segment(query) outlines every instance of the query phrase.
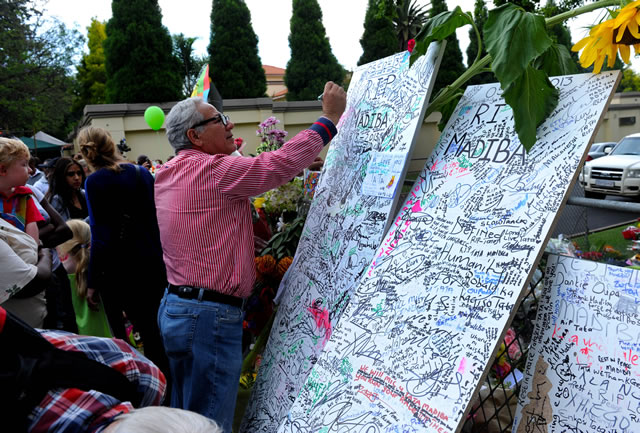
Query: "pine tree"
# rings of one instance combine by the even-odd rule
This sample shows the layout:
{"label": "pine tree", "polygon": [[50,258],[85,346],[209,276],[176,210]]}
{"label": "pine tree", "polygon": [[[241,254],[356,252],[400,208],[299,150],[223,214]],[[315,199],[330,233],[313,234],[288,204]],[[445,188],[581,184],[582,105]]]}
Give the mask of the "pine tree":
{"label": "pine tree", "polygon": [[173,54],[171,37],[168,31],[162,24],[162,16],[157,0],[112,0],[112,17],[106,25],[107,37],[104,42],[105,62],[107,74],[106,93],[106,103],[162,102],[179,100],[181,93],[179,63]]}
{"label": "pine tree", "polygon": [[266,96],[266,78],[258,52],[258,39],[252,27],[250,11],[243,0],[213,0],[211,16],[211,37],[208,49],[210,60],[210,77],[223,98],[253,98]]}
{"label": "pine tree", "polygon": [[[432,95],[435,96],[440,89],[454,82],[466,69],[463,64],[462,55],[455,33],[448,37],[445,50],[436,79]],[[448,10],[445,0],[431,0],[431,18]]]}
{"label": "pine tree", "polygon": [[392,55],[398,51],[397,47],[398,43],[394,24],[391,17],[394,10],[390,8],[395,6],[392,0],[369,0],[368,7],[365,17],[364,30],[360,43],[363,49],[363,53],[358,62],[358,66],[364,64]]}
{"label": "pine tree", "polygon": [[287,100],[291,101],[306,100],[315,100],[317,96],[323,92],[324,86],[327,81],[332,81],[341,85],[346,73],[333,54],[322,21],[322,13],[317,0],[293,0],[293,8],[290,29],[289,43],[291,51],[291,57],[287,65],[285,76],[285,83],[288,88]]}
{"label": "pine tree", "polygon": [[[475,2],[473,18],[482,38],[484,25],[488,18],[488,12],[486,4],[484,0],[476,0]],[[471,66],[477,57],[478,49],[478,39],[475,31],[472,27],[469,31],[470,42],[466,50],[467,58],[467,67]],[[473,77],[469,80],[468,84],[480,84],[496,82],[497,80],[492,72],[484,72]],[[481,58],[487,55],[486,48],[483,44]]]}
{"label": "pine tree", "polygon": [[93,18],[88,29],[88,42],[89,52],[83,56],[80,65],[77,66],[77,73],[76,78],[78,86],[77,98],[74,102],[73,111],[81,113],[86,104],[101,104],[105,103],[105,94],[106,78],[105,59],[103,43],[106,38],[106,24]]}

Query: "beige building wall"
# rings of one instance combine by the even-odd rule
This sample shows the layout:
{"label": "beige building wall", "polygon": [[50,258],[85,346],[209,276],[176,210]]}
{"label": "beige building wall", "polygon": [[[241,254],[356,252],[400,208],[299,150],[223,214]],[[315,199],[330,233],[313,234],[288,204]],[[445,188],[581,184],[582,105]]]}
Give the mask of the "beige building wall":
{"label": "beige building wall", "polygon": [[[321,101],[274,102],[269,98],[255,98],[257,99],[224,100],[224,111],[235,125],[233,131],[234,137],[242,137],[246,143],[244,154],[255,154],[260,139],[256,134],[259,123],[272,116],[280,120],[277,128],[288,131],[288,138],[309,127],[321,114]],[[92,125],[102,127],[110,132],[117,144],[124,137],[132,150],[125,156],[130,160],[135,161],[139,155],[144,154],[153,160],[159,159],[166,161],[173,151],[167,140],[164,128],[157,131],[151,130],[144,120],[144,109],[153,104],[104,104],[86,106],[84,112],[83,125]],[[431,151],[437,142],[439,135],[437,127],[440,117],[440,113],[435,113],[424,122],[417,140],[408,171],[420,171]],[[167,114],[175,102],[159,105]],[[321,153],[322,157],[326,156],[327,147]]]}
{"label": "beige building wall", "polygon": [[[287,130],[289,139],[313,123],[321,114],[321,101],[275,102],[268,98],[224,100],[224,110],[235,124],[233,132],[235,137],[241,137],[247,143],[244,150],[245,154],[254,154],[259,143],[256,131],[259,124],[270,116],[274,116],[281,121],[277,128]],[[166,161],[173,151],[166,138],[164,130],[154,131],[149,128],[143,117],[144,111],[150,104],[104,104],[85,106],[83,123],[102,127],[108,130],[117,143],[124,137],[132,150],[126,155],[129,160],[135,160],[140,154],[144,154],[155,160],[159,159]],[[615,95],[596,135],[595,142],[608,141],[618,141],[625,136],[640,131],[640,92],[629,92]],[[440,133],[437,128],[440,117],[440,113],[435,113],[423,122],[412,156],[409,168],[410,172],[420,171],[438,140]],[[175,103],[166,103],[159,106],[167,113]],[[320,155],[326,155],[326,147]]]}

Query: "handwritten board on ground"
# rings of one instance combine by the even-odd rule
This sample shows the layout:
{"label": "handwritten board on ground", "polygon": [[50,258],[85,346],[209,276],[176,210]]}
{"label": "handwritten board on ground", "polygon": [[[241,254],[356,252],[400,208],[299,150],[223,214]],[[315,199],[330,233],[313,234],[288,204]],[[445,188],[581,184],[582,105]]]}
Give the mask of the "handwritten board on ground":
{"label": "handwritten board on ground", "polygon": [[544,291],[539,301],[536,325],[527,361],[525,378],[522,384],[518,408],[514,422],[513,433],[525,432],[627,433],[640,431],[640,273],[636,270],[550,254],[546,266]]}
{"label": "handwritten board on ground", "polygon": [[360,283],[355,288],[348,307],[278,432],[455,432],[460,428],[472,398],[493,356],[513,309],[544,246],[549,231],[603,113],[617,81],[618,71],[597,75],[576,75],[551,79],[561,95],[558,107],[538,129],[538,141],[529,153],[525,153],[514,131],[512,113],[501,97],[498,84],[468,87],[441,138]]}
{"label": "handwritten board on ground", "polygon": [[[245,432],[273,432],[285,416],[338,320],[347,302],[349,289],[369,264],[388,226],[398,199],[397,191],[405,176],[407,162],[422,122],[442,52],[439,44],[432,44],[425,56],[409,68],[409,52],[401,53],[365,65],[355,70],[347,95],[347,107],[338,127],[339,133],[331,144],[294,260],[280,286],[278,310],[241,430]],[[363,181],[375,174],[382,176],[382,163],[372,165],[371,161],[384,161],[384,154],[392,154],[395,164],[386,164],[384,194],[380,194],[375,181]]]}

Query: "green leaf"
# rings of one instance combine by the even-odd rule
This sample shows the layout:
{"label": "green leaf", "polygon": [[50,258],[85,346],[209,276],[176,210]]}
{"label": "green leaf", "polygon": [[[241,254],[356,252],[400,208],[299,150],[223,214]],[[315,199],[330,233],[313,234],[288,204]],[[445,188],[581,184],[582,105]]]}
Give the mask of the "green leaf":
{"label": "green leaf", "polygon": [[492,69],[501,84],[501,88],[505,89],[522,75],[533,60],[547,50],[552,43],[546,31],[545,21],[544,17],[527,12],[509,2],[489,12],[488,18],[484,27],[484,36],[487,52],[492,56]]}
{"label": "green leaf", "polygon": [[436,41],[442,41],[455,32],[456,29],[463,26],[471,23],[469,15],[465,14],[458,5],[453,11],[446,11],[439,14],[428,20],[424,25],[421,30],[415,38],[416,45],[410,58],[411,66],[421,56],[425,54],[431,42]]}
{"label": "green leaf", "polygon": [[545,73],[529,66],[520,77],[511,84],[503,94],[505,101],[512,107],[516,132],[524,148],[529,151],[536,141],[536,129],[556,107],[558,102],[558,91],[551,83]]}
{"label": "green leaf", "polygon": [[279,233],[271,239],[270,243],[272,248],[277,250],[285,239],[285,234],[283,233]]}
{"label": "green leaf", "polygon": [[578,73],[576,62],[574,61],[565,45],[557,44],[552,44],[542,55],[535,60],[534,65],[537,69],[545,71],[548,76],[553,76],[568,75]]}

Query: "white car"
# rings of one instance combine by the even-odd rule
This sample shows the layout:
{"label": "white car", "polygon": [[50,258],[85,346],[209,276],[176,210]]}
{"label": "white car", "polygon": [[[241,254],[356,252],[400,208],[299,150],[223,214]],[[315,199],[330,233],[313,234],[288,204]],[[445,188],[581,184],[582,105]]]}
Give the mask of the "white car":
{"label": "white car", "polygon": [[579,181],[585,190],[585,198],[604,198],[606,194],[636,198],[640,198],[640,133],[625,136],[613,149],[609,155],[586,162]]}

